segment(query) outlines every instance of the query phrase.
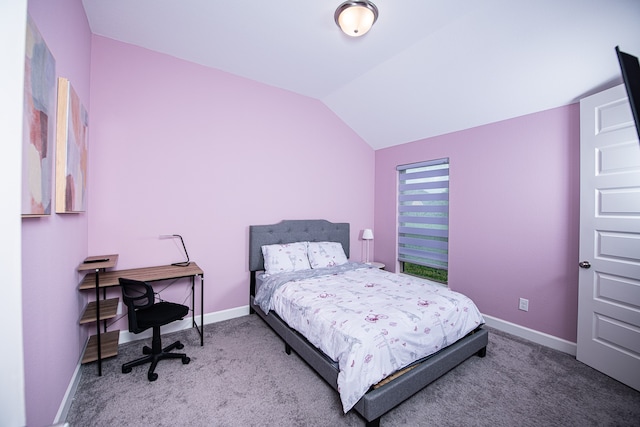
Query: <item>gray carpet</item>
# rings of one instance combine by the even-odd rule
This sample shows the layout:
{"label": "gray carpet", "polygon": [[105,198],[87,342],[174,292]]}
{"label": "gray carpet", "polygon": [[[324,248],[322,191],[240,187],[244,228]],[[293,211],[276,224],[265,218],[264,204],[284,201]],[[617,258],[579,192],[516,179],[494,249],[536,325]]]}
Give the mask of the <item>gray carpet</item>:
{"label": "gray carpet", "polygon": [[[146,381],[147,366],[135,367],[130,374],[121,374],[121,364],[139,357],[143,343],[139,341],[120,346],[119,355],[103,362],[103,377],[98,377],[95,363],[83,365],[80,383],[66,419],[72,427],[100,426],[363,426],[365,421],[353,412],[343,415],[338,395],[295,354],[286,355],[283,343],[259,317],[252,315],[205,326],[205,346],[201,347],[195,329],[162,336],[165,345],[179,338],[185,345],[184,349],[191,358],[191,364],[183,365],[179,359],[161,361],[156,370],[160,377],[154,382]],[[598,372],[563,353],[490,329],[488,352],[485,358],[473,357],[382,417],[381,427],[402,426],[640,426],[640,393]]]}

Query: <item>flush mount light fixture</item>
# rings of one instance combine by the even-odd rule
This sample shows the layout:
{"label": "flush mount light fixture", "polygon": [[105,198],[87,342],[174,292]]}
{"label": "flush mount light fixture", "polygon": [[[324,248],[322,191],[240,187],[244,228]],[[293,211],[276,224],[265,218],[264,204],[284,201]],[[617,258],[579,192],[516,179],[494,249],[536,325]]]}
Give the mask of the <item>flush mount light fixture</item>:
{"label": "flush mount light fixture", "polygon": [[378,18],[378,9],[370,0],[354,0],[352,1],[346,1],[339,6],[336,10],[334,17],[336,23],[345,34],[354,37],[358,37],[367,33]]}

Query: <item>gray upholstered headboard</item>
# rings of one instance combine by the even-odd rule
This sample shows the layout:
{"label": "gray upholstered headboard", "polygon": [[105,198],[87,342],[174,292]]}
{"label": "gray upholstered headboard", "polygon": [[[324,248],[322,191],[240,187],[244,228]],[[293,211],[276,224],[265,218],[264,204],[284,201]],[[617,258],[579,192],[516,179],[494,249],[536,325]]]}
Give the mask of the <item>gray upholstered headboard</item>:
{"label": "gray upholstered headboard", "polygon": [[277,224],[267,225],[251,225],[249,232],[249,270],[254,272],[264,270],[264,260],[261,249],[262,245],[290,243],[304,241],[331,241],[341,243],[347,258],[349,257],[350,237],[350,230],[349,223],[334,223],[324,220],[284,220]]}

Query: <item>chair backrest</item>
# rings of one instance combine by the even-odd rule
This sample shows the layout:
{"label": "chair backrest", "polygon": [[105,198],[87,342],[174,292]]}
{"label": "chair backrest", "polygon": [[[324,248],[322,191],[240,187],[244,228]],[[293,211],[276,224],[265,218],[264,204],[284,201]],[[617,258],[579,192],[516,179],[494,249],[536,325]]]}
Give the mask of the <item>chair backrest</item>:
{"label": "chair backrest", "polygon": [[119,278],[119,282],[121,286],[123,301],[128,310],[128,317],[129,331],[135,333],[141,332],[147,328],[141,329],[138,324],[136,314],[137,310],[149,307],[153,305],[155,301],[155,295],[152,287],[147,282],[123,278]]}

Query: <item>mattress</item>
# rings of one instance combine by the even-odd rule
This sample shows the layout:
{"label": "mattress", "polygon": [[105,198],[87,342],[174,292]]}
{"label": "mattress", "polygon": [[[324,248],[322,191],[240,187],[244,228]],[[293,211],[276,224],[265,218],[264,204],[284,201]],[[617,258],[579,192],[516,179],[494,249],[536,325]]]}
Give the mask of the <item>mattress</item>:
{"label": "mattress", "polygon": [[418,278],[388,272],[357,263],[349,263],[341,266],[274,275],[258,279],[255,301],[266,314],[272,309],[291,327],[339,365],[338,388],[344,412],[349,411],[371,386],[414,362],[430,355],[455,342],[485,322],[475,304],[469,298],[444,286]]}

